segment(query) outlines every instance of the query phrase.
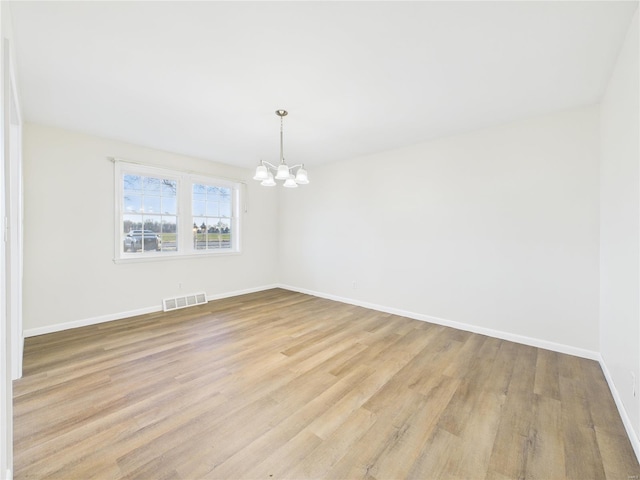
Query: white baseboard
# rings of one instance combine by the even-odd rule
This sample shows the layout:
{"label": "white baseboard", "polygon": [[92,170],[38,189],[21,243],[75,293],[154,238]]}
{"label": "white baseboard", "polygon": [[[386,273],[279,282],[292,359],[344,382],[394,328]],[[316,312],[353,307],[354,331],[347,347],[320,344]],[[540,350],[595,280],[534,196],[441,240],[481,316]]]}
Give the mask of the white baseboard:
{"label": "white baseboard", "polygon": [[640,441],[633,427],[633,425],[628,415],[618,391],[613,381],[613,379],[607,366],[603,358],[599,354],[599,362],[619,412],[629,439],[638,460],[640,463]]}
{"label": "white baseboard", "polygon": [[[162,311],[162,301],[157,305],[151,306],[128,311],[121,312],[82,319],[74,321],[34,328],[24,330],[24,337],[31,337],[91,325],[127,318],[140,315]],[[206,293],[209,301],[214,300],[242,295],[275,288],[279,285],[268,285],[264,286],[228,292],[211,294]]]}
{"label": "white baseboard", "polygon": [[[374,310],[441,325],[527,345],[595,360],[601,362],[601,357],[598,352],[530,337],[454,321],[372,303],[352,299],[282,284],[269,285],[228,292],[211,294],[207,293],[208,301],[237,296],[275,288],[280,288],[340,302],[355,305]],[[121,319],[161,311],[162,307],[161,302],[157,305],[128,311],[120,312],[63,323],[28,329],[24,329],[24,337],[29,337]]]}
{"label": "white baseboard", "polygon": [[454,328],[514,342],[527,345],[598,361],[600,360],[600,355],[598,352],[558,343],[488,328],[449,320],[404,310],[319,292],[309,290],[282,284],[278,287],[288,290],[345,303],[418,320]]}
{"label": "white baseboard", "polygon": [[268,290],[272,289],[279,288],[279,284],[268,285],[229,292],[214,294],[207,294],[207,300],[211,301],[226,298],[247,294]]}
{"label": "white baseboard", "polygon": [[24,334],[25,338],[82,327],[140,315],[157,312],[163,310],[161,305],[156,306],[143,308],[127,311],[93,317],[62,323],[33,328],[24,330]]}

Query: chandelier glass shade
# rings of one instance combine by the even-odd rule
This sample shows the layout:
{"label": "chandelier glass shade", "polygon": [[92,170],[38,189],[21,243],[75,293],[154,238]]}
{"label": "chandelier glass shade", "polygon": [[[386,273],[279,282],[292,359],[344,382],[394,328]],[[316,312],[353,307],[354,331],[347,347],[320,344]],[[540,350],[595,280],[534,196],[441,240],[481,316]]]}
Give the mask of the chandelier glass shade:
{"label": "chandelier glass shade", "polygon": [[285,110],[276,110],[276,115],[280,116],[280,162],[277,166],[265,161],[261,160],[256,169],[253,179],[261,182],[262,186],[273,186],[277,185],[276,180],[283,180],[283,186],[289,188],[295,188],[299,185],[309,184],[308,176],[303,164],[297,164],[290,167],[285,163],[283,151],[283,117],[289,113]]}

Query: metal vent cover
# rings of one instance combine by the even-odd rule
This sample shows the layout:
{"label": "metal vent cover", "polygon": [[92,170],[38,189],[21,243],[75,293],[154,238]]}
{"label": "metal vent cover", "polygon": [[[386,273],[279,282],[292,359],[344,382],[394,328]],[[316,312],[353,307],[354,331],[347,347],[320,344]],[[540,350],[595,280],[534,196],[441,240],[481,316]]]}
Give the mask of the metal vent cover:
{"label": "metal vent cover", "polygon": [[188,307],[196,305],[206,304],[207,302],[206,293],[202,292],[191,294],[169,298],[163,300],[163,309],[165,312]]}

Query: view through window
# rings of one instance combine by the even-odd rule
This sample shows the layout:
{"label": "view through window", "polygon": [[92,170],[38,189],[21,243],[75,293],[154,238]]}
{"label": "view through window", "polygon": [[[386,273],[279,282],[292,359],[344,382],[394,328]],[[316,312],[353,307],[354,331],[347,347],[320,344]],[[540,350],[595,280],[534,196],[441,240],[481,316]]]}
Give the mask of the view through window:
{"label": "view through window", "polygon": [[139,258],[150,258],[181,255],[234,252],[239,252],[239,221],[238,208],[240,191],[238,183],[226,180],[121,162],[116,162],[116,199],[118,232],[116,236],[117,240],[116,257],[120,259]]}
{"label": "view through window", "polygon": [[193,184],[193,215],[194,249],[231,249],[232,227],[232,193],[231,188],[200,184]]}

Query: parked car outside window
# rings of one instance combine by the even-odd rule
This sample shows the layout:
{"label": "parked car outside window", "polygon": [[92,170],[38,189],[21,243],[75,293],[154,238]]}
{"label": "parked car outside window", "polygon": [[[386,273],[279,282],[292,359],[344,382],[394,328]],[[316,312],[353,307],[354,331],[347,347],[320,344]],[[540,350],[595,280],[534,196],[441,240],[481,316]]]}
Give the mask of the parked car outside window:
{"label": "parked car outside window", "polygon": [[124,239],[124,251],[135,252],[141,250],[152,250],[161,251],[161,239],[155,232],[148,230],[133,230],[128,233]]}

